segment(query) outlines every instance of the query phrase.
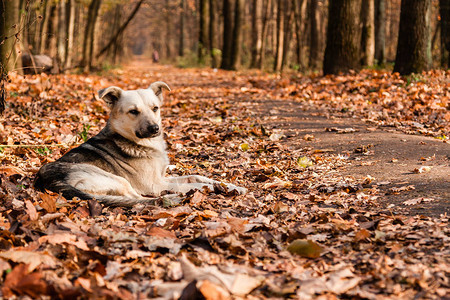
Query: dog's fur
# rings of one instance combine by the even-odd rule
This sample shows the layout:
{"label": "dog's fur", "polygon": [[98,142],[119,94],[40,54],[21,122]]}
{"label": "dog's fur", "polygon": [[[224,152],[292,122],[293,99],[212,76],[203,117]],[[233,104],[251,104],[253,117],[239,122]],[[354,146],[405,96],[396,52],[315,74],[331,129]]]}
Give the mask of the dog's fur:
{"label": "dog's fur", "polygon": [[147,89],[142,89],[126,91],[114,86],[99,91],[99,97],[105,100],[111,110],[110,117],[105,127],[100,133],[78,147],[73,149],[56,161],[45,165],[39,171],[35,180],[35,187],[43,191],[47,190],[60,193],[69,200],[75,197],[86,200],[94,198],[107,205],[118,206],[132,206],[139,203],[153,203],[154,198],[144,197],[149,195],[158,196],[164,191],[175,193],[186,193],[191,190],[205,187],[214,191],[214,185],[220,184],[230,190],[235,190],[239,193],[245,193],[246,189],[230,184],[226,184],[198,175],[174,177],[166,177],[165,173],[169,162],[166,151],[166,146],[163,135],[160,112],[160,108],[163,100],[162,89],[171,90],[165,82],[155,82]]}

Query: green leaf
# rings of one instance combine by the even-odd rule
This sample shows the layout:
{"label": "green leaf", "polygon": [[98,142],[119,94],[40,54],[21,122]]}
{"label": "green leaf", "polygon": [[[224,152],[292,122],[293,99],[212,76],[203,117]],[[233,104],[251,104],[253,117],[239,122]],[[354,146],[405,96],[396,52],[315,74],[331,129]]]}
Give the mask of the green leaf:
{"label": "green leaf", "polygon": [[244,143],[240,144],[240,149],[245,152],[245,151],[249,150],[249,144],[247,143]]}
{"label": "green leaf", "polygon": [[313,163],[308,157],[304,156],[297,158],[297,163],[299,167],[305,168],[309,167],[313,165]]}

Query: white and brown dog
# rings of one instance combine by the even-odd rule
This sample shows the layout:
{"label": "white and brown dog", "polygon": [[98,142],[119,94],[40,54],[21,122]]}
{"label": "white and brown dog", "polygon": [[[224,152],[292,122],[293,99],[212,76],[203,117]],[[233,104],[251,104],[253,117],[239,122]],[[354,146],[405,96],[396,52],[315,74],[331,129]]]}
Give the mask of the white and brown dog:
{"label": "white and brown dog", "polygon": [[147,89],[142,89],[126,91],[114,86],[99,91],[99,97],[105,100],[111,110],[110,117],[105,127],[100,133],[78,147],[73,149],[56,161],[45,165],[39,171],[35,180],[35,187],[43,191],[47,190],[60,193],[69,200],[75,197],[86,200],[94,198],[105,205],[122,206],[132,206],[139,203],[153,203],[156,198],[148,198],[149,195],[157,196],[166,191],[174,193],[186,193],[194,189],[201,189],[205,187],[213,191],[216,184],[242,194],[246,192],[245,188],[223,183],[198,175],[174,177],[166,177],[166,171],[169,162],[162,129],[160,110],[163,99],[162,89],[171,90],[165,82],[155,82]]}

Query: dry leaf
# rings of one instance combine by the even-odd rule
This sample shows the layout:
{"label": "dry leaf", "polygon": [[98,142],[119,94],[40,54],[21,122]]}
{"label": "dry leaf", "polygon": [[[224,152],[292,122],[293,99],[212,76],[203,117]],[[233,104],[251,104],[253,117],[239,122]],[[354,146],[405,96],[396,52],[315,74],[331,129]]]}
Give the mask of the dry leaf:
{"label": "dry leaf", "polygon": [[418,168],[415,168],[413,171],[413,173],[417,173],[418,174],[427,172],[431,171],[432,167],[430,166],[422,166]]}
{"label": "dry leaf", "polygon": [[10,260],[16,263],[23,263],[28,265],[28,271],[31,272],[35,269],[42,264],[43,265],[49,268],[53,268],[57,265],[55,259],[51,256],[47,254],[39,252],[35,252],[23,250],[10,250],[8,251],[0,252],[0,257],[6,260]]}
{"label": "dry leaf", "polygon": [[25,203],[27,212],[29,216],[31,221],[36,221],[39,217],[39,216],[35,207],[31,202],[32,201],[26,200]]}
{"label": "dry leaf", "polygon": [[312,258],[319,258],[322,251],[322,247],[320,246],[316,243],[310,240],[301,239],[297,239],[292,242],[291,243],[287,248],[288,251],[294,254],[297,254],[303,257]]}

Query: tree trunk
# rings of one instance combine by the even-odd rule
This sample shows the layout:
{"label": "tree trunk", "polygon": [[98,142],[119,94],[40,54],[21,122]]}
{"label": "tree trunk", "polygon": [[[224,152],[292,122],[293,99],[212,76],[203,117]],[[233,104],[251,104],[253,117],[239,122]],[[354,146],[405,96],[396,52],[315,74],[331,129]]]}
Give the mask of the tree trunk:
{"label": "tree trunk", "polygon": [[327,42],[325,52],[323,67],[323,74],[337,74],[340,72],[346,72],[352,69],[359,69],[359,53],[358,22],[358,18],[361,2],[356,0],[330,0],[329,7],[329,16],[327,32]]}
{"label": "tree trunk", "polygon": [[85,68],[86,72],[90,70],[92,66],[93,54],[94,43],[95,29],[95,25],[97,20],[98,14],[99,9],[101,4],[101,0],[92,0],[89,7],[88,12],[88,16],[87,23],[85,31],[85,36],[84,40],[83,45],[82,59],[81,66]]}
{"label": "tree trunk", "polygon": [[294,13],[295,23],[296,45],[296,50],[297,62],[299,69],[303,69],[304,65],[303,60],[303,23],[305,15],[305,11],[306,9],[305,4],[308,3],[304,0],[292,0]]}
{"label": "tree trunk", "polygon": [[50,16],[50,9],[51,5],[48,3],[52,0],[45,0],[43,3],[42,14],[43,18],[41,22],[40,31],[40,37],[39,42],[38,53],[42,54],[45,53],[47,43],[48,31],[48,27]]}
{"label": "tree trunk", "polygon": [[320,50],[319,51],[320,21],[320,16],[318,6],[318,0],[310,0],[309,12],[310,28],[310,36],[309,59],[309,65],[312,69],[316,69],[318,67]]}
{"label": "tree trunk", "polygon": [[251,59],[250,68],[257,68],[257,63],[260,59],[259,55],[260,55],[262,43],[261,30],[261,24],[262,4],[262,0],[252,0],[252,13],[251,17],[252,17],[251,45]]}
{"label": "tree trunk", "polygon": [[374,4],[374,0],[362,0],[361,15],[362,26],[361,39],[362,60],[361,61],[363,66],[371,66],[374,64],[375,42],[374,14],[375,13]]}
{"label": "tree trunk", "polygon": [[51,6],[50,10],[48,32],[49,37],[48,40],[48,48],[47,46],[48,53],[50,57],[55,58],[57,57],[57,42],[58,20],[58,14],[57,3],[55,3]]}
{"label": "tree trunk", "polygon": [[233,14],[234,0],[223,0],[223,17],[224,21],[223,38],[223,45],[222,54],[221,69],[231,69],[232,53],[233,28]]}
{"label": "tree trunk", "polygon": [[206,51],[208,48],[208,0],[199,0],[199,37],[198,42],[199,40],[198,47],[198,60],[200,63],[204,63],[205,58],[206,54]]}
{"label": "tree trunk", "polygon": [[[166,32],[165,35],[167,38],[164,38],[163,41],[165,45],[166,51],[166,58],[171,59],[173,56],[172,39],[171,39],[167,37],[171,36],[173,32],[172,27],[172,13],[170,7],[170,2],[171,1],[167,0],[165,2],[165,10],[166,14],[165,19],[166,22],[165,29]],[[130,20],[132,19],[139,8],[137,8],[134,13]],[[141,0],[138,4],[140,6],[143,2],[145,0]]]}
{"label": "tree trunk", "polygon": [[281,69],[282,71],[287,64],[289,60],[289,52],[291,44],[293,30],[295,25],[293,21],[294,21],[294,10],[292,6],[292,2],[289,1],[285,3],[285,8],[284,12],[285,14],[284,19],[285,17],[284,32],[282,58]]}
{"label": "tree trunk", "polygon": [[386,11],[385,0],[375,0],[375,53],[374,55],[378,65],[383,65],[385,62],[385,55],[386,33]]}
{"label": "tree trunk", "polygon": [[217,50],[218,49],[217,42],[217,8],[217,0],[209,0],[209,13],[210,17],[209,28],[209,51],[210,51],[212,67],[216,69],[219,65],[219,54]]}
{"label": "tree trunk", "polygon": [[67,40],[65,44],[66,49],[65,52],[65,63],[64,68],[70,68],[72,64],[73,54],[74,37],[75,21],[75,0],[70,0],[68,1],[67,12],[68,20],[67,33]]}
{"label": "tree trunk", "polygon": [[450,68],[450,0],[440,0],[439,3],[440,7],[441,25],[441,65],[444,67]]}
{"label": "tree trunk", "polygon": [[5,72],[11,71],[15,69],[17,58],[16,45],[18,41],[15,35],[18,33],[19,9],[19,1],[3,1],[3,5],[0,5],[0,36],[1,34],[0,43],[0,60]]}
{"label": "tree trunk", "polygon": [[263,17],[261,35],[261,42],[262,42],[260,51],[257,63],[257,68],[262,69],[264,65],[264,61],[267,42],[267,37],[269,18],[269,14],[272,1],[273,0],[267,0],[265,6],[264,5]]}
{"label": "tree trunk", "polygon": [[241,61],[242,36],[242,30],[244,10],[244,4],[245,4],[244,0],[236,0],[235,7],[234,18],[233,35],[232,48],[231,63],[230,67],[232,70],[236,70],[240,67]]}
{"label": "tree trunk", "polygon": [[64,0],[60,0],[57,5],[57,54],[58,62],[59,60],[61,66],[65,66],[65,62],[66,54],[65,55],[66,47],[66,32],[67,34],[66,27],[66,1]]}
{"label": "tree trunk", "polygon": [[284,8],[285,0],[278,0],[277,5],[277,9],[276,32],[276,48],[274,66],[273,71],[277,72],[281,71],[282,63],[282,58],[284,42],[284,15],[285,13]]}
{"label": "tree trunk", "polygon": [[179,33],[179,43],[178,54],[180,57],[184,55],[185,41],[185,29],[184,31],[185,23],[185,18],[186,4],[185,0],[180,0],[180,9],[181,7],[180,14],[180,19],[179,24],[180,22]]}
{"label": "tree trunk", "polygon": [[431,0],[402,0],[401,5],[400,25],[396,58],[394,72],[398,72],[403,75],[407,75],[413,73],[419,73],[423,71],[428,70],[431,64],[431,51],[430,22]]}

